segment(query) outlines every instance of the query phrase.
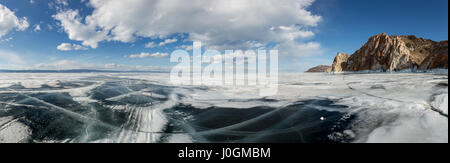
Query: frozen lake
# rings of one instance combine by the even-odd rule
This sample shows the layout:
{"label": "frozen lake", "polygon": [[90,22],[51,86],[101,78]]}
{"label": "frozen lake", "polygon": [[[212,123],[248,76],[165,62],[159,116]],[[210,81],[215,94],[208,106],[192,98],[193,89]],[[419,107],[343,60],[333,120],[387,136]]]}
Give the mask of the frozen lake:
{"label": "frozen lake", "polygon": [[161,73],[66,73],[45,74],[41,73],[0,73],[0,142],[144,142],[157,143],[188,142],[250,142],[263,143],[267,142],[318,143],[385,142],[448,142],[448,75],[442,75],[413,73],[345,74],[338,75],[324,74],[284,73],[279,75],[279,88],[277,96],[259,97],[256,88],[239,87],[175,86],[169,84],[169,74]]}

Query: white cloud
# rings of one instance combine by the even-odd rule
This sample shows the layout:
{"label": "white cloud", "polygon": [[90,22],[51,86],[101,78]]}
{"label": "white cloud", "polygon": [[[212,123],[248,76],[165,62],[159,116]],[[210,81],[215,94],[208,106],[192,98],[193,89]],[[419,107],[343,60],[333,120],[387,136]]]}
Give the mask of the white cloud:
{"label": "white cloud", "polygon": [[92,48],[97,48],[99,42],[104,40],[107,39],[107,31],[101,30],[97,30],[95,24],[89,23],[88,24],[90,25],[86,25],[82,23],[82,19],[79,15],[79,12],[76,10],[66,10],[68,11],[61,12],[53,16],[53,17],[61,22],[61,24],[64,28],[64,30],[68,35],[71,40],[82,41],[83,46],[89,46]]}
{"label": "white cloud", "polygon": [[69,4],[68,5],[68,0],[56,0],[55,3],[59,5],[68,6]]}
{"label": "white cloud", "polygon": [[150,42],[146,44],[145,47],[147,48],[151,48],[155,47],[155,46],[154,42]]}
{"label": "white cloud", "polygon": [[132,59],[137,58],[165,58],[169,56],[169,54],[167,53],[162,53],[158,52],[154,53],[143,53],[145,52],[138,54],[133,54],[128,57],[130,58],[134,58]]}
{"label": "white cloud", "polygon": [[69,4],[67,0],[50,0],[48,3],[49,10],[50,9],[56,9],[54,10],[60,11],[64,10],[68,8]]}
{"label": "white cloud", "polygon": [[193,46],[187,46],[186,45],[185,50],[189,51],[193,49]]}
{"label": "white cloud", "polygon": [[80,45],[67,43],[63,43],[58,46],[57,47],[58,50],[64,51],[79,50],[85,50],[89,49],[85,47]]}
{"label": "white cloud", "polygon": [[302,39],[305,38],[309,38],[314,36],[314,34],[312,31],[308,31],[298,30],[298,27],[294,26],[281,26],[277,27],[272,27],[271,30],[273,32],[279,33],[279,37],[284,40],[291,41],[292,41],[298,38]]}
{"label": "white cloud", "polygon": [[[174,38],[172,39],[166,39],[158,44],[159,48],[160,47],[170,44],[174,43],[178,41],[178,39]],[[158,46],[154,43],[156,42],[150,42],[146,44],[145,47],[148,48],[153,48]]]}
{"label": "white cloud", "polygon": [[178,39],[174,38],[172,39],[167,39],[162,42],[159,43],[159,46],[164,46],[165,45],[174,43],[178,41]]}
{"label": "white cloud", "polygon": [[189,51],[193,49],[193,46],[191,45],[183,45],[175,47],[178,49],[185,49],[183,50]]}
{"label": "white cloud", "polygon": [[29,27],[29,24],[26,17],[20,18],[17,17],[14,12],[13,12],[8,8],[5,6],[1,4],[0,5],[0,38],[7,34],[8,33],[12,30],[15,29],[18,31],[23,31]]}
{"label": "white cloud", "polygon": [[28,1],[31,3],[29,4],[34,4],[36,2],[33,0]]}
{"label": "white cloud", "polygon": [[[304,44],[308,45],[309,43],[301,40],[315,36],[309,28],[314,27],[321,21],[321,16],[311,14],[307,9],[315,0],[215,0],[131,0],[127,1],[119,0],[90,0],[89,6],[93,8],[93,13],[83,18],[76,10],[64,10],[53,16],[60,21],[63,28],[71,40],[82,41],[85,46],[96,48],[99,42],[110,41],[133,42],[136,37],[153,38],[168,38],[177,34],[188,34],[188,40],[202,41],[203,45],[219,50],[228,49],[241,49],[254,48],[253,45],[263,46],[272,43],[280,44],[280,47],[293,47],[287,45]],[[126,12],[116,12],[131,9]],[[286,49],[278,49],[282,51]],[[285,51],[293,51],[288,49]]]}
{"label": "white cloud", "polygon": [[41,30],[41,28],[39,24],[35,24],[37,25],[34,25],[34,30],[32,30],[36,32]]}

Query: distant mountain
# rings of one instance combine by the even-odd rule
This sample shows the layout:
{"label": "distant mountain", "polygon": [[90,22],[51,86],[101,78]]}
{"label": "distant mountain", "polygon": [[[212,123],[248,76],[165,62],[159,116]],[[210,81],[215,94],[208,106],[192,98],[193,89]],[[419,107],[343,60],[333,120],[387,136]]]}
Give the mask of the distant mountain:
{"label": "distant mountain", "polygon": [[408,69],[415,70],[447,69],[448,69],[448,41],[444,41],[438,42],[417,37],[412,35],[406,36],[388,36],[387,34],[383,33],[370,38],[367,43],[354,53],[355,54],[350,55],[343,53],[338,53],[334,60],[332,67],[332,72],[355,71],[362,71],[366,70],[381,71],[396,71]]}
{"label": "distant mountain", "polygon": [[125,71],[107,70],[101,70],[85,69],[81,69],[63,70],[1,70],[0,68],[0,73],[166,73],[163,71]]}
{"label": "distant mountain", "polygon": [[307,72],[311,73],[324,72],[331,72],[332,67],[327,65],[320,65],[315,67],[314,67],[306,71]]}

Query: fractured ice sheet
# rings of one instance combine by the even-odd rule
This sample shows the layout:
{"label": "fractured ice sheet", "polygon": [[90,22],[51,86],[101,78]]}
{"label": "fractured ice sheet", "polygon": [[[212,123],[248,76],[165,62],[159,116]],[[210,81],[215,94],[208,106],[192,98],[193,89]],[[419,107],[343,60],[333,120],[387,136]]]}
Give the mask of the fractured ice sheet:
{"label": "fractured ice sheet", "polygon": [[386,74],[341,74],[337,75],[325,74],[280,73],[278,95],[263,97],[258,96],[258,89],[250,87],[208,86],[174,86],[169,83],[170,74],[160,73],[106,73],[40,74],[0,73],[0,142],[105,142],[120,143],[133,142],[166,143],[189,142],[298,142],[318,143],[383,142],[448,142],[448,75],[408,73]]}
{"label": "fractured ice sheet", "polygon": [[30,134],[30,129],[25,125],[17,121],[19,120],[12,117],[0,117],[0,143],[11,143],[22,142],[26,142],[28,137]]}

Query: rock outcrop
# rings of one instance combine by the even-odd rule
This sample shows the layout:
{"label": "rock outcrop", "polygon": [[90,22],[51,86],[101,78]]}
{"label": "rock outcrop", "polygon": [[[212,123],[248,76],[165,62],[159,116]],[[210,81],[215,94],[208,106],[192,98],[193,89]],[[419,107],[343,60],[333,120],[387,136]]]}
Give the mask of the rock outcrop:
{"label": "rock outcrop", "polygon": [[387,34],[383,33],[370,38],[369,41],[353,54],[351,55],[340,53],[337,55],[332,66],[332,72],[355,71],[363,71],[367,70],[376,71],[396,71],[408,69],[414,70],[428,70],[441,68],[444,69],[448,69],[448,41],[444,41],[438,42],[413,36],[388,36]]}
{"label": "rock outcrop", "polygon": [[347,67],[347,62],[350,56],[346,53],[338,53],[334,60],[332,67],[332,72],[341,72],[345,70],[343,69]]}
{"label": "rock outcrop", "polygon": [[312,68],[305,72],[313,73],[324,72],[331,72],[332,69],[331,66],[325,65],[319,65],[321,66],[317,66]]}

